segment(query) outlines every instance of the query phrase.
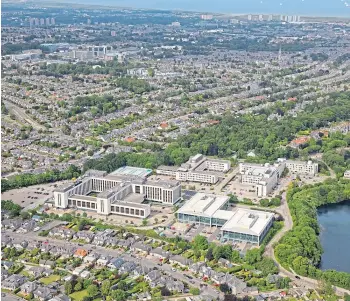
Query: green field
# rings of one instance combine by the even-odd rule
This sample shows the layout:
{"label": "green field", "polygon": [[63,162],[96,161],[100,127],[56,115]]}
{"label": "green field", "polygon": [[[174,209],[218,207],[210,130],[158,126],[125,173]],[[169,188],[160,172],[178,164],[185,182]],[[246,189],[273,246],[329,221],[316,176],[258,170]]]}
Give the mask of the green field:
{"label": "green field", "polygon": [[40,282],[46,285],[56,281],[60,280],[60,276],[58,275],[51,275],[47,277],[45,277],[40,279]]}
{"label": "green field", "polygon": [[86,289],[84,290],[80,290],[82,291],[75,292],[69,295],[73,301],[82,301],[82,299],[86,296],[88,296],[88,293]]}

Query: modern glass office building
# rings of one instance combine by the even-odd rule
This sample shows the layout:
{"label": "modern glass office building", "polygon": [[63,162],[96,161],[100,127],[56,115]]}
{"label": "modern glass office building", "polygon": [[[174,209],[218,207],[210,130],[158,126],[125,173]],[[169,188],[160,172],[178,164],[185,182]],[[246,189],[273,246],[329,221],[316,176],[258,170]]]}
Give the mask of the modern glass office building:
{"label": "modern glass office building", "polygon": [[231,211],[228,210],[229,197],[225,196],[219,196],[211,194],[197,193],[180,208],[177,213],[178,221],[185,223],[191,223],[221,227],[222,237],[228,240],[235,241],[245,241],[257,244],[259,245],[267,233],[273,222],[273,213],[260,211],[237,208]]}

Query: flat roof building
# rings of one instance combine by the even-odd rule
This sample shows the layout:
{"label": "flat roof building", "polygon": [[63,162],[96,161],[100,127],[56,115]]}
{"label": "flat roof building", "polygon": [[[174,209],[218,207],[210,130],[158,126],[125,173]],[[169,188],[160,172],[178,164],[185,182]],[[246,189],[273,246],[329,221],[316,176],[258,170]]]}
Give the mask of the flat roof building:
{"label": "flat roof building", "polygon": [[267,233],[273,222],[274,213],[246,209],[236,208],[232,211],[227,210],[229,207],[229,197],[225,196],[220,196],[212,194],[197,193],[180,208],[177,213],[178,219],[180,222],[189,223],[193,223],[222,227],[221,229],[222,237],[229,240],[246,241],[259,245]]}
{"label": "flat roof building", "polygon": [[83,178],[73,183],[66,184],[54,190],[55,207],[60,208],[72,208],[96,211],[100,214],[106,215],[111,214],[116,214],[134,217],[146,218],[150,213],[150,205],[142,203],[146,200],[150,200],[167,205],[174,205],[181,197],[181,186],[179,182],[175,181],[150,181],[145,177],[152,170],[144,169],[140,169],[129,167],[125,167],[109,174],[100,171],[90,170],[86,172]]}
{"label": "flat roof building", "polygon": [[224,160],[212,159],[208,158],[201,154],[197,154],[189,159],[186,163],[182,164],[180,167],[168,166],[161,166],[156,170],[157,174],[167,175],[175,177],[179,181],[186,181],[206,183],[214,184],[218,182],[219,178],[223,178],[225,173],[230,170],[231,164],[229,160]]}

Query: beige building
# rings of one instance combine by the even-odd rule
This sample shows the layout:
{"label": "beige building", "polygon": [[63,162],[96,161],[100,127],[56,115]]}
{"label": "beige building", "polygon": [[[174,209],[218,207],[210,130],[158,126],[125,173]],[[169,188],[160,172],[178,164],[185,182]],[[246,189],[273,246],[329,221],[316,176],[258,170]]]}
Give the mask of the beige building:
{"label": "beige building", "polygon": [[[75,183],[58,188],[54,192],[55,207],[60,208],[72,208],[90,210],[104,215],[115,214],[135,217],[146,218],[151,213],[150,204],[144,204],[145,200],[159,202],[165,205],[174,205],[181,197],[181,186],[179,182],[175,181],[150,181],[146,177],[135,176],[131,176],[124,173],[118,174],[114,172],[108,175],[100,171],[88,171],[83,178]],[[139,174],[143,173],[142,169]]]}

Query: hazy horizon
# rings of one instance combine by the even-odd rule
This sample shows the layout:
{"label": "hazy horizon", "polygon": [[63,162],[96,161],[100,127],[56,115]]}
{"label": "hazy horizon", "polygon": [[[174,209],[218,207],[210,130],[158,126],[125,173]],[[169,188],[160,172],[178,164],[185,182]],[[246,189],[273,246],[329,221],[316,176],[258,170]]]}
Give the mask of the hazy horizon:
{"label": "hazy horizon", "polygon": [[95,5],[118,6],[123,7],[152,9],[179,10],[205,12],[235,14],[257,13],[266,14],[280,14],[317,16],[350,17],[350,0],[218,0],[214,1],[204,0],[99,0],[62,0],[61,2]]}

